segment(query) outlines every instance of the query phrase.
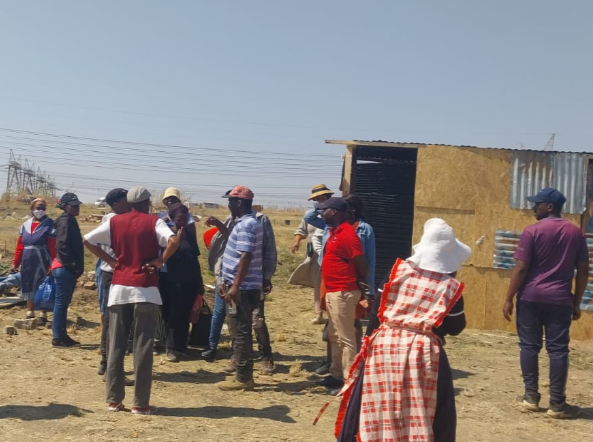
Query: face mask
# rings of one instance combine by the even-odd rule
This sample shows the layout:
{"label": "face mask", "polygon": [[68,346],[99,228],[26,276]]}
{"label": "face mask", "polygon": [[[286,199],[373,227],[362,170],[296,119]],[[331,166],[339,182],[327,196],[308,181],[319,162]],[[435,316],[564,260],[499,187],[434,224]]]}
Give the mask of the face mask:
{"label": "face mask", "polygon": [[44,210],[35,210],[34,209],[33,214],[36,219],[40,219],[42,218],[46,215],[46,211]]}

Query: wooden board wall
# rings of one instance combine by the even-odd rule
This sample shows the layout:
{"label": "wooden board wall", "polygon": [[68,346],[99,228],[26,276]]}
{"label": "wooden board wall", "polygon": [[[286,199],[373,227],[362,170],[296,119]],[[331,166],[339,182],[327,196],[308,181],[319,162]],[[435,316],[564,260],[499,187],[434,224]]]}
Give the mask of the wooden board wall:
{"label": "wooden board wall", "polygon": [[[448,222],[454,229],[458,238],[472,248],[472,256],[458,276],[466,285],[465,301],[468,327],[491,330],[514,330],[514,323],[508,323],[502,316],[501,312],[510,276],[510,270],[493,269],[494,235],[497,229],[520,231],[535,221],[530,210],[510,209],[511,175],[511,153],[507,150],[464,148],[441,146],[426,146],[418,149],[418,163],[416,181],[413,244],[419,243],[424,223],[430,218],[439,217]],[[593,335],[593,312],[583,312],[583,317],[573,326],[572,337],[576,339],[591,339]],[[566,214],[565,218],[581,227],[581,216]]]}

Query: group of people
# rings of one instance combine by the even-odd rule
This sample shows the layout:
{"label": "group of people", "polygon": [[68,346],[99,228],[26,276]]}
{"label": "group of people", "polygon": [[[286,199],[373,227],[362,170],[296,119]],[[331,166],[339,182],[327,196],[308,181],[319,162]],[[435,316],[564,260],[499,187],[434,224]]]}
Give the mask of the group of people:
{"label": "group of people", "polygon": [[[292,252],[298,251],[302,240],[308,238],[307,257],[290,278],[292,283],[314,288],[315,324],[326,324],[327,364],[316,371],[328,375],[318,383],[342,398],[334,433],[339,441],[416,440],[454,442],[456,430],[455,402],[451,369],[444,348],[447,335],[458,335],[465,327],[463,284],[455,276],[472,251],[457,239],[454,230],[442,219],[427,220],[421,240],[407,259],[399,259],[379,286],[375,286],[375,234],[365,219],[363,199],[355,195],[338,197],[322,183],[313,187],[309,198],[314,204],[295,233]],[[166,325],[166,358],[173,363],[182,358],[187,346],[192,307],[204,292],[195,222],[176,188],[167,189],[162,200],[168,209],[155,216],[150,214],[151,196],[145,187],[111,190],[105,200],[113,210],[98,227],[82,237],[76,221],[80,203],[76,195],[67,192],[58,202],[64,213],[54,222],[46,216],[47,202],[38,198],[31,203],[32,218],[21,226],[12,270],[21,269],[22,295],[27,301],[27,317],[35,317],[32,301],[36,288],[49,270],[56,282],[52,346],[69,347],[78,344],[66,334],[66,316],[75,283],[84,270],[83,243],[99,260],[102,322],[100,374],[105,374],[108,408],[112,411],[123,411],[126,380],[123,367],[128,341],[132,340],[135,378],[133,414],[153,414],[157,408],[150,404],[154,339],[160,315]],[[548,413],[553,418],[578,417],[581,409],[566,402],[570,321],[580,319],[580,304],[587,282],[589,267],[586,239],[580,229],[560,216],[566,199],[558,190],[547,188],[530,198],[537,221],[523,232],[515,256],[516,261],[502,314],[510,321],[517,295],[517,325],[525,393],[518,401],[527,411],[539,411],[538,354],[542,347],[544,329],[550,361],[550,402]],[[222,221],[212,216],[205,221],[213,234],[208,242],[208,265],[216,277],[214,310],[207,347],[201,354],[207,360],[215,359],[223,322],[227,316],[232,342],[232,354],[226,371],[235,375],[217,385],[222,390],[253,390],[252,332],[256,337],[262,356],[262,372],[273,374],[274,364],[265,314],[265,295],[271,292],[277,261],[275,237],[269,218],[253,209],[254,192],[244,186],[235,186],[222,197],[228,199],[229,216]],[[360,318],[369,319],[364,341]],[[571,288],[576,269],[576,285]]]}

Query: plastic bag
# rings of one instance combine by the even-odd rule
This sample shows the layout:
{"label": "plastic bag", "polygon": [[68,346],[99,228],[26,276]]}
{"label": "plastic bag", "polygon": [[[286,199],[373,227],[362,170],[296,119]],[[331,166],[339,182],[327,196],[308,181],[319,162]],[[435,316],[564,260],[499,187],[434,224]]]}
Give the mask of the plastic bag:
{"label": "plastic bag", "polygon": [[47,276],[40,285],[35,295],[34,300],[34,305],[36,310],[53,311],[55,299],[56,286],[54,280],[52,276]]}

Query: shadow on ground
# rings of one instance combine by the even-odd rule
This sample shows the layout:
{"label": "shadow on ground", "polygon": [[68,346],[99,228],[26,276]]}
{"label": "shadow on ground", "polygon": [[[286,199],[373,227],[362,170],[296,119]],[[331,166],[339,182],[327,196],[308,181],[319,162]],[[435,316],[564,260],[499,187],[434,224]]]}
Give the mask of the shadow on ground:
{"label": "shadow on ground", "polygon": [[52,403],[44,406],[20,405],[8,405],[0,406],[0,419],[14,418],[27,421],[53,419],[61,419],[70,416],[75,416],[79,417],[85,413],[92,413],[92,411],[82,409],[73,405]]}
{"label": "shadow on ground", "polygon": [[217,419],[224,419],[234,417],[239,417],[263,419],[267,419],[280,422],[289,423],[297,423],[294,419],[288,415],[290,408],[284,405],[277,405],[259,409],[240,407],[211,406],[196,408],[159,408],[159,413],[164,416],[183,417],[199,417]]}

